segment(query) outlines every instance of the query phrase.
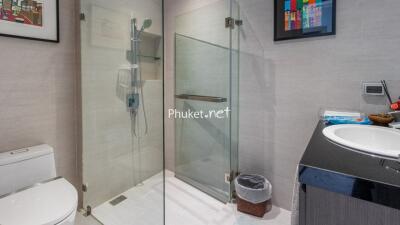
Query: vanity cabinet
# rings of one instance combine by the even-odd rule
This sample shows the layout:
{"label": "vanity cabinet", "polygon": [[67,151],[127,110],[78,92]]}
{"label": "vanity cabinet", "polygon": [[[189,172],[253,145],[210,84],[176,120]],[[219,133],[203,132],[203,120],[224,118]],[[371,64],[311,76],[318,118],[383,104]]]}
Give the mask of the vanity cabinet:
{"label": "vanity cabinet", "polygon": [[400,210],[395,209],[374,203],[344,195],[328,191],[307,185],[303,185],[300,190],[300,225],[400,225]]}
{"label": "vanity cabinet", "polygon": [[300,225],[400,225],[400,161],[383,158],[350,150],[328,140],[323,134],[323,130],[327,127],[323,121],[320,121],[316,128],[299,164],[299,168],[298,179],[300,183],[299,205]]}

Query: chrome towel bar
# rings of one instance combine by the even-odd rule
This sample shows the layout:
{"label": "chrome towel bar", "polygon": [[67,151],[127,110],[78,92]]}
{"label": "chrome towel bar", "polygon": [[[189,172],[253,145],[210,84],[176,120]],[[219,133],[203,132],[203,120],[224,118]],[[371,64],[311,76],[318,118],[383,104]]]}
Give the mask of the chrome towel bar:
{"label": "chrome towel bar", "polygon": [[220,103],[227,102],[227,98],[220,97],[206,96],[194,95],[182,94],[180,95],[176,95],[175,97],[179,99],[189,100],[202,101],[209,102]]}

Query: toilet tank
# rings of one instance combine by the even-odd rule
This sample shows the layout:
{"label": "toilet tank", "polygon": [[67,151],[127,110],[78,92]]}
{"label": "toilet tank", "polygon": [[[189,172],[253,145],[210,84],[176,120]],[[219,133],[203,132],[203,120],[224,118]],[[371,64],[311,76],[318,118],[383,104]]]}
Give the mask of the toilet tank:
{"label": "toilet tank", "polygon": [[56,177],[56,172],[53,147],[46,145],[40,145],[38,146],[30,147],[11,151],[2,153],[0,153],[0,196],[13,192]]}

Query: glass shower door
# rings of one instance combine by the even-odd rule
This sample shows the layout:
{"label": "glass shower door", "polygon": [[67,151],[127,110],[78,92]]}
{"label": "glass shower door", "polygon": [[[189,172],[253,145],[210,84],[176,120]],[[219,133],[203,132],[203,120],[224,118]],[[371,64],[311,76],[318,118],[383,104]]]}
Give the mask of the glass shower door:
{"label": "glass shower door", "polygon": [[[237,171],[237,87],[238,81],[237,77],[238,45],[233,17],[237,15],[233,1],[223,0],[197,10],[177,17],[176,22],[175,48],[176,104],[177,111],[182,113],[182,117],[176,117],[176,162],[175,173],[176,177],[190,184],[223,202],[230,202],[232,190],[232,179]],[[190,112],[201,114],[198,118],[190,117]]]}
{"label": "glass shower door", "polygon": [[163,0],[148,1],[144,0],[127,1],[123,0],[104,1],[94,0],[80,0],[81,16],[81,81],[82,109],[82,165],[83,200],[82,204],[87,216],[91,215],[104,225],[160,225],[164,224],[163,108],[163,45],[162,20]]}

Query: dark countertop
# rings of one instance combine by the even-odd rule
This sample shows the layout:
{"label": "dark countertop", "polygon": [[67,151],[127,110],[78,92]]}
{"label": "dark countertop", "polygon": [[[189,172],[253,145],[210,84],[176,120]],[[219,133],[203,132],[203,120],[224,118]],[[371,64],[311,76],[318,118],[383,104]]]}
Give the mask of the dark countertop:
{"label": "dark countertop", "polygon": [[303,184],[310,185],[369,201],[395,208],[400,209],[400,163],[396,161],[383,159],[354,151],[348,150],[330,141],[323,135],[322,130],[327,126],[321,121],[317,126],[306,150],[299,164],[299,181]]}

